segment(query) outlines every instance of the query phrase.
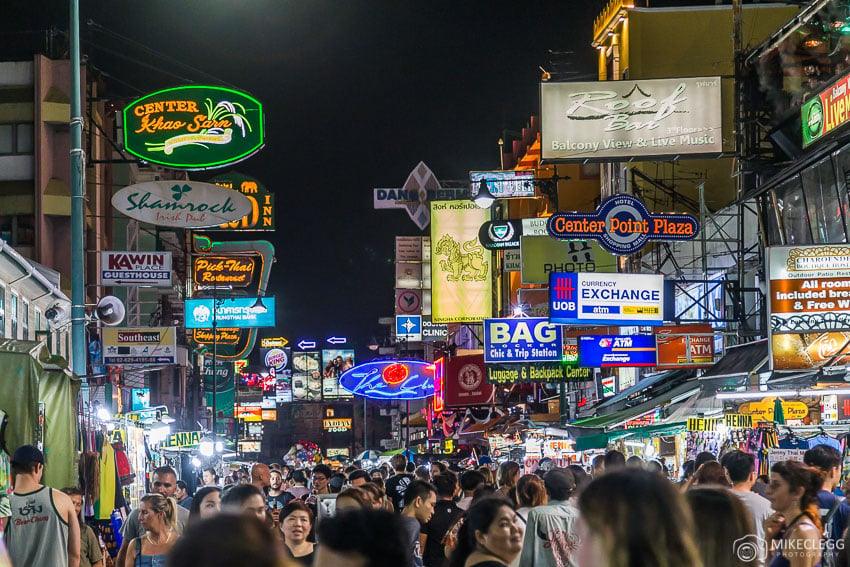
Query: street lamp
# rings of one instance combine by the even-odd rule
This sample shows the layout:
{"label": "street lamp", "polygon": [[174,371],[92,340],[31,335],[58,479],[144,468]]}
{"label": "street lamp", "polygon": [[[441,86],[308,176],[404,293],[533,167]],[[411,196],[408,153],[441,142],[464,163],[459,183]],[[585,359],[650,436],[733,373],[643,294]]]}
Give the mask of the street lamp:
{"label": "street lamp", "polygon": [[491,192],[485,179],[482,179],[479,184],[478,191],[472,200],[479,208],[490,208],[496,200],[496,198]]}

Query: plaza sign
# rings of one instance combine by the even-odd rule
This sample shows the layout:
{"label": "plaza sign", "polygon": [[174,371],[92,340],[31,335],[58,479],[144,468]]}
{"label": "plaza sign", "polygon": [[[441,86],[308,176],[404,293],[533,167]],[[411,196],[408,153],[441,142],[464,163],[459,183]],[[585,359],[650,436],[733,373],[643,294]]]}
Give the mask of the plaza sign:
{"label": "plaza sign", "polygon": [[[185,320],[186,329],[212,329],[214,318],[217,325],[235,328],[275,327],[275,297],[262,297],[262,305],[257,305],[260,298],[248,297],[247,298],[195,299],[186,299],[184,304]],[[213,308],[215,304],[215,318],[213,314]]]}
{"label": "plaza sign", "polygon": [[243,160],[258,151],[264,144],[264,117],[262,104],[250,95],[229,88],[193,85],[168,89],[149,94],[134,101],[123,110],[124,150],[145,161],[169,167],[185,169],[206,169],[220,167]]}
{"label": "plaza sign", "polygon": [[141,286],[170,287],[172,282],[172,252],[164,252],[101,251],[101,286]]}
{"label": "plaza sign", "polygon": [[676,241],[691,240],[695,238],[699,229],[699,224],[696,218],[688,214],[654,214],[649,212],[643,201],[630,195],[620,194],[606,199],[597,209],[595,213],[557,213],[548,218],[547,229],[551,237],[562,240],[582,240],[597,239],[602,247],[614,254],[626,256],[636,253],[651,241]]}
{"label": "plaza sign", "polygon": [[253,204],[241,193],[210,184],[182,180],[146,182],[129,186],[117,191],[111,201],[114,208],[130,218],[155,225],[182,228],[203,228],[212,227],[238,220],[250,213]]}
{"label": "plaza sign", "polygon": [[664,279],[662,275],[635,274],[616,273],[610,274],[555,272],[550,274],[550,323],[597,325],[661,325],[664,319]]}
{"label": "plaza sign", "polygon": [[541,147],[543,160],[562,161],[610,160],[632,158],[720,154],[723,149],[721,94],[721,78],[705,77],[595,82],[545,82],[541,84]]}
{"label": "plaza sign", "polygon": [[801,109],[803,148],[807,147],[816,141],[850,122],[850,74],[846,74],[834,83],[825,88],[803,105]]}
{"label": "plaza sign", "polygon": [[240,329],[236,328],[225,328],[217,327],[214,336],[212,329],[194,329],[192,340],[197,344],[213,344],[214,342],[218,344],[238,344],[240,337]]}

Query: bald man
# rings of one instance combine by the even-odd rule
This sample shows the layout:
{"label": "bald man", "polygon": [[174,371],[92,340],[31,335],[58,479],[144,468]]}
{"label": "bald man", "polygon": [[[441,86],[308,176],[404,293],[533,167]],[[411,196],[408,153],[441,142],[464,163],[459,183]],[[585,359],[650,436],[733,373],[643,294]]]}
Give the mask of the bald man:
{"label": "bald man", "polygon": [[270,470],[267,465],[260,463],[255,463],[251,469],[251,484],[256,487],[265,494],[270,486]]}

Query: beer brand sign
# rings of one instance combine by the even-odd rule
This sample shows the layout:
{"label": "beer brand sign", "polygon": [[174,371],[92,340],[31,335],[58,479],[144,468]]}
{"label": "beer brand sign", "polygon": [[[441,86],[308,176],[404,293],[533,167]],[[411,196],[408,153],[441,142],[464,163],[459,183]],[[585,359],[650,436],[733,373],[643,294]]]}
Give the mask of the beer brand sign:
{"label": "beer brand sign", "polygon": [[193,85],[163,90],[149,94],[134,101],[123,110],[124,146],[127,152],[145,161],[169,167],[185,169],[203,169],[219,167],[245,159],[264,146],[264,117],[262,103],[246,93],[223,87]]}
{"label": "beer brand sign", "polygon": [[238,256],[221,257],[217,256],[203,256],[194,258],[193,267],[193,278],[195,283],[199,285],[230,285],[236,287],[246,287],[252,283],[255,266],[255,261],[252,257]]}
{"label": "beer brand sign", "polygon": [[803,145],[804,149],[821,138],[847,124],[850,119],[850,74],[846,74],[803,105],[801,110]]}

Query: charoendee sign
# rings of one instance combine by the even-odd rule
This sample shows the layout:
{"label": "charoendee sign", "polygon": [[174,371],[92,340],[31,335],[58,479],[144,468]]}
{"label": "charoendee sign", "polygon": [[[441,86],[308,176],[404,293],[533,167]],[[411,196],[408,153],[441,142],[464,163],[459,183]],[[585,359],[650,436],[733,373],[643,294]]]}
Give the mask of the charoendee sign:
{"label": "charoendee sign", "polygon": [[126,151],[146,161],[170,167],[186,169],[203,169],[219,167],[245,159],[264,146],[264,117],[262,104],[248,94],[224,87],[194,85],[168,89],[149,94],[133,102],[123,110],[124,144]]}

